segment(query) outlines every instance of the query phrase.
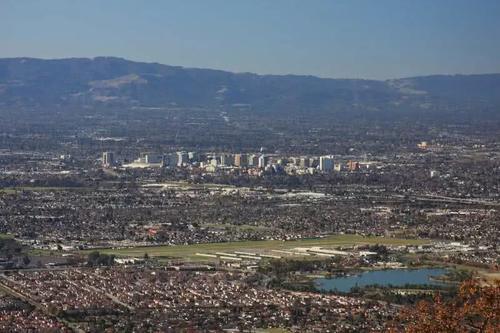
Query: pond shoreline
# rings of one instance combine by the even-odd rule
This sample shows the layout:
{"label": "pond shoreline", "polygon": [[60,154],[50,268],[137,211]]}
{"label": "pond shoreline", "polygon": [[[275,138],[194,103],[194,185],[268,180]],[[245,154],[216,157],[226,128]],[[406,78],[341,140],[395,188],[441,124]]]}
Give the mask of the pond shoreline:
{"label": "pond shoreline", "polygon": [[437,287],[446,283],[437,277],[445,275],[448,269],[444,268],[393,268],[395,269],[371,270],[366,270],[359,273],[349,274],[328,278],[323,278],[313,279],[312,283],[319,292],[349,292],[354,288],[361,288],[365,286],[371,286],[378,285],[382,287],[402,287],[406,285],[420,285],[424,286],[434,285]]}

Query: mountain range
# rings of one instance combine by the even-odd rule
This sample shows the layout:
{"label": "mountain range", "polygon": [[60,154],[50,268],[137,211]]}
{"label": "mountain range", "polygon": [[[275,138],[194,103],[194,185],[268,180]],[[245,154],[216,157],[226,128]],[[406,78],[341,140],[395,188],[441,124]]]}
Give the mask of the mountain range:
{"label": "mountain range", "polygon": [[460,75],[436,75],[386,80],[340,79],[320,78],[312,76],[288,75],[260,75],[249,73],[235,73],[219,70],[188,68],[151,63],[136,62],[114,57],[97,57],[92,59],[84,58],[75,58],[48,60],[29,58],[0,58],[0,108],[72,106],[97,107],[202,107],[210,109],[242,109],[251,112],[273,112],[277,113],[298,112],[347,112],[351,110],[361,110],[365,112],[450,112],[460,111],[473,114],[483,112],[497,115],[500,111],[500,74]]}

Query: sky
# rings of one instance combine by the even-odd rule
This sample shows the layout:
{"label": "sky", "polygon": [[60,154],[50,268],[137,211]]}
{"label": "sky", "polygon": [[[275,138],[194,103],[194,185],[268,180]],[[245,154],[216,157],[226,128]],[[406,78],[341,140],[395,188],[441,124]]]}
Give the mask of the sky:
{"label": "sky", "polygon": [[0,0],[0,57],[27,57],[50,58],[115,56],[138,61],[157,62],[164,64],[266,74],[308,74],[322,77],[383,79],[434,74],[500,73],[500,0],[62,0]]}

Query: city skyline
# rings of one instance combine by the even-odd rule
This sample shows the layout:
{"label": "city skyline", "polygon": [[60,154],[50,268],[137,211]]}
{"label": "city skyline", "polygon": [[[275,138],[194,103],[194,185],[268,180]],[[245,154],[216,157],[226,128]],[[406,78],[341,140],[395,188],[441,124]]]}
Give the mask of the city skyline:
{"label": "city skyline", "polygon": [[0,332],[126,333],[153,332],[248,332],[271,333],[335,332],[497,332],[500,324],[500,47],[500,0],[443,0],[251,0],[106,0],[0,0],[0,313]]}

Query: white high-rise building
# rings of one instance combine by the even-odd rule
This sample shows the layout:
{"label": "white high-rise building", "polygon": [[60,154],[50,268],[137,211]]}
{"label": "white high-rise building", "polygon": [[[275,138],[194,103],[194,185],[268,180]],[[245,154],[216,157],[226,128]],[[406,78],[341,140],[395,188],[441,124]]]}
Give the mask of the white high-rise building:
{"label": "white high-rise building", "polygon": [[220,157],[220,164],[223,166],[231,166],[235,163],[234,162],[233,156],[226,154],[221,154]]}
{"label": "white high-rise building", "polygon": [[182,166],[187,163],[188,163],[189,159],[188,153],[184,151],[179,151],[181,152],[177,152],[177,166]]}
{"label": "white high-rise building", "polygon": [[258,159],[258,166],[259,168],[263,168],[265,167],[267,163],[266,162],[266,157],[263,155],[261,155]]}
{"label": "white high-rise building", "polygon": [[319,163],[319,167],[320,171],[325,172],[329,172],[333,170],[334,166],[334,161],[333,156],[321,156],[320,159]]}
{"label": "white high-rise building", "polygon": [[253,154],[248,157],[248,165],[250,166],[257,167],[258,165],[258,156],[254,154]]}
{"label": "white high-rise building", "polygon": [[114,154],[111,152],[104,152],[102,158],[102,165],[105,167],[111,167],[115,165]]}

